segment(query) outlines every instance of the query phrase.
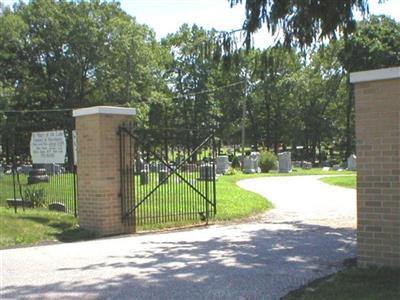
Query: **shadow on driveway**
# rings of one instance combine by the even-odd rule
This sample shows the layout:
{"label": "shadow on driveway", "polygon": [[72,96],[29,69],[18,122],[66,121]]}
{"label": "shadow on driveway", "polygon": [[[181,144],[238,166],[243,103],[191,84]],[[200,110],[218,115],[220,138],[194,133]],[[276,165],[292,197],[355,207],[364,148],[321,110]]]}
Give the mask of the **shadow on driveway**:
{"label": "shadow on driveway", "polygon": [[[91,263],[85,263],[91,255],[83,243],[78,246],[80,265],[57,261],[45,262],[54,268],[50,274],[42,274],[34,270],[28,275],[33,277],[44,276],[42,280],[34,280],[31,284],[24,282],[7,286],[7,275],[3,274],[2,298],[21,298],[40,299],[47,298],[146,299],[276,299],[316,278],[327,275],[340,269],[344,260],[355,256],[356,233],[352,228],[333,228],[326,226],[310,225],[297,222],[268,224],[249,224],[238,229],[234,226],[219,228],[220,232],[216,232],[214,227],[190,231],[149,236],[139,241],[142,236],[105,240],[100,242],[115,243],[117,256],[111,251],[103,251],[100,244],[97,253],[91,253],[97,258]],[[124,239],[138,239],[124,248]],[[45,275],[52,279],[47,282]],[[88,243],[99,243],[99,241],[93,241]]]}

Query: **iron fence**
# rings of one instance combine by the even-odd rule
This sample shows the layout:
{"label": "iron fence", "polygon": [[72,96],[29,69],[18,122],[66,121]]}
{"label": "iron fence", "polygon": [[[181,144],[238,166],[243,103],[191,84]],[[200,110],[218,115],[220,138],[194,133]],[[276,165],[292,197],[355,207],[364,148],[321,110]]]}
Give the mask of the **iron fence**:
{"label": "iron fence", "polygon": [[[73,140],[75,125],[71,110],[49,111],[32,111],[20,112],[12,111],[0,113],[0,206],[11,206],[15,209],[35,206],[40,207],[50,207],[54,209],[77,215],[77,188],[76,167],[74,160]],[[66,142],[66,156],[64,162],[54,163],[36,164],[32,162],[30,145],[32,134],[39,132],[52,132],[54,131],[62,131]]]}

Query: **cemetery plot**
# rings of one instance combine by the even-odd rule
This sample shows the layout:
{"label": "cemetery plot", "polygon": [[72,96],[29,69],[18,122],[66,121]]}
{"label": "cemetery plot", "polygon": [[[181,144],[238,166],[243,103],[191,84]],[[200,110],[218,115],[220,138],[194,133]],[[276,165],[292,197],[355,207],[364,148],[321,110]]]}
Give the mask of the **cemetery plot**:
{"label": "cemetery plot", "polygon": [[206,221],[216,213],[216,148],[213,133],[207,136],[183,130],[135,130],[127,125],[120,127],[121,162],[122,202],[122,218],[131,225],[140,225],[191,220]]}
{"label": "cemetery plot", "polygon": [[0,137],[0,142],[3,150],[0,154],[0,206],[13,206],[17,210],[18,206],[27,207],[45,207],[77,215],[76,186],[76,167],[74,163],[73,138],[74,121],[70,110],[48,113],[40,112],[6,113],[7,117],[2,125],[6,128]]}

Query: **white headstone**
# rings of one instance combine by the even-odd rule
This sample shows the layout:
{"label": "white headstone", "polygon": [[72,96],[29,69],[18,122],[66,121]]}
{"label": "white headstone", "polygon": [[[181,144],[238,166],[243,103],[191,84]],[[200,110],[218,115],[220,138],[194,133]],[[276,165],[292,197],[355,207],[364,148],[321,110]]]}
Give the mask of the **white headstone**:
{"label": "white headstone", "polygon": [[356,155],[352,154],[348,157],[347,162],[347,169],[350,171],[356,171],[356,167],[357,163],[356,164],[357,159]]}
{"label": "white headstone", "polygon": [[65,163],[66,149],[66,141],[64,131],[47,131],[45,132],[33,132],[31,137],[30,148],[31,155],[33,164],[37,164],[60,163],[62,164]]}
{"label": "white headstone", "polygon": [[260,159],[260,153],[258,152],[251,152],[250,157],[254,159],[255,160],[255,164],[254,167],[255,168],[257,173],[261,173],[261,168],[259,167]]}
{"label": "white headstone", "polygon": [[282,173],[288,173],[292,171],[291,160],[291,153],[289,152],[283,152],[278,154],[279,166],[279,172]]}
{"label": "white headstone", "polygon": [[216,173],[219,174],[225,174],[228,170],[230,166],[229,160],[228,156],[218,156],[216,159]]}

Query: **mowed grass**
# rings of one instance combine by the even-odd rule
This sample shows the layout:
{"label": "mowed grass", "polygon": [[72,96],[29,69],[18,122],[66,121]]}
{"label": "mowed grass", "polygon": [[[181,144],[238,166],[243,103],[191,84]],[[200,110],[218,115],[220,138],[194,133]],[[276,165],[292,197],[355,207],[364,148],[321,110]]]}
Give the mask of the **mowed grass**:
{"label": "mowed grass", "polygon": [[319,179],[323,182],[328,184],[340,186],[348,188],[352,188],[354,189],[356,188],[357,178],[356,176],[337,176],[333,177],[330,177]]}
{"label": "mowed grass", "polygon": [[301,289],[292,292],[281,299],[286,300],[331,300],[335,299],[346,300],[376,300],[380,299],[391,300],[396,300],[400,299],[400,268],[395,269],[385,268],[368,268],[364,269],[352,267],[322,280],[318,280]]}
{"label": "mowed grass", "polygon": [[[48,241],[73,241],[95,237],[96,236],[78,228],[78,220],[71,215],[63,214],[65,213],[50,212],[45,209],[26,209],[24,212],[20,207],[16,215],[13,208],[0,207],[1,228],[0,229],[0,248],[18,245],[30,245]],[[286,174],[281,174],[274,172],[266,174],[250,174],[252,175],[238,173],[234,175],[219,176],[216,186],[217,204],[217,215],[208,221],[212,222],[223,222],[244,219],[264,212],[273,206],[268,200],[257,194],[241,189],[236,183],[237,181],[250,178],[270,176],[289,176],[330,174],[337,174],[337,172],[324,172],[318,169],[311,170],[301,170]],[[146,225],[138,226],[138,231],[176,227],[206,223],[198,218],[197,219],[178,221],[156,222]],[[4,197],[5,193],[3,189],[0,193],[3,196],[2,201],[4,206]],[[72,189],[73,180],[70,180],[70,185],[69,189]],[[51,184],[46,189],[50,190]],[[8,186],[8,194],[11,188]]]}
{"label": "mowed grass", "polygon": [[[64,173],[66,174],[53,175],[49,176],[49,182],[28,185],[28,176],[23,174],[19,175],[19,182],[21,187],[21,191],[17,180],[17,176],[15,176],[16,190],[15,188],[16,198],[21,198],[21,192],[23,197],[25,197],[25,191],[29,189],[40,190],[41,188],[44,192],[44,196],[45,204],[47,205],[53,202],[59,202],[64,204],[70,213],[74,213],[74,175],[71,173]],[[13,176],[9,175],[2,175],[0,178],[0,206],[6,206],[6,199],[14,198],[14,191]]]}
{"label": "mowed grass", "polygon": [[19,208],[16,214],[13,208],[0,207],[0,247],[5,248],[17,245],[34,245],[43,242],[55,242],[53,241],[69,242],[89,239],[95,237],[94,234],[79,228],[77,224],[78,222],[77,218],[64,213],[54,212],[43,209],[25,209]]}

